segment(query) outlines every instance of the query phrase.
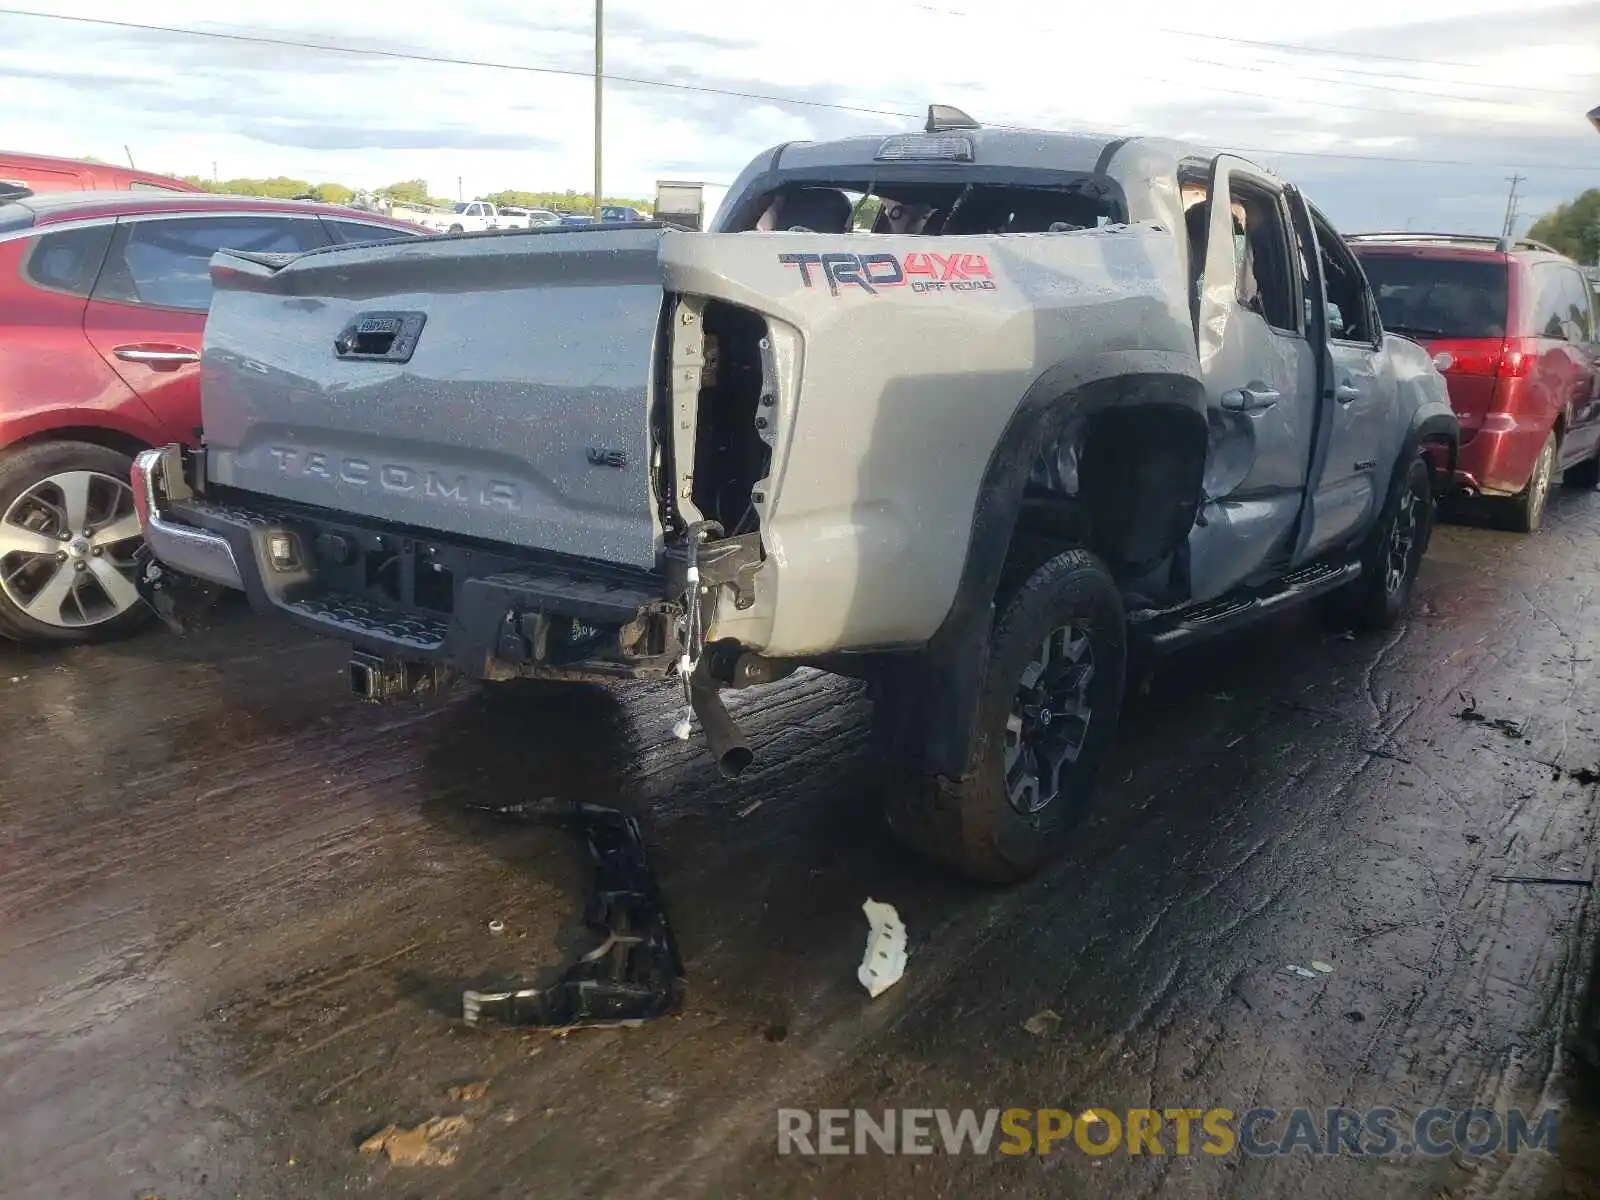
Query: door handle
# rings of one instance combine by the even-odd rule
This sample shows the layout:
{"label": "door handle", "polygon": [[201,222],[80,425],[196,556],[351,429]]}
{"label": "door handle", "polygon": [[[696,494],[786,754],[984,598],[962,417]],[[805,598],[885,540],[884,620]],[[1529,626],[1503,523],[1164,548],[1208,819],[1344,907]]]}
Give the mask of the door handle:
{"label": "door handle", "polygon": [[1226,410],[1240,412],[1260,411],[1272,407],[1280,399],[1280,392],[1263,386],[1247,386],[1223,393],[1220,398],[1221,407]]}
{"label": "door handle", "polygon": [[199,362],[202,358],[199,352],[180,348],[160,349],[137,346],[123,346],[113,349],[114,355],[124,361],[135,362],[157,367],[175,367],[179,365]]}
{"label": "door handle", "polygon": [[1348,404],[1359,398],[1362,394],[1360,389],[1350,382],[1346,381],[1338,384],[1335,389],[1335,398],[1339,403]]}

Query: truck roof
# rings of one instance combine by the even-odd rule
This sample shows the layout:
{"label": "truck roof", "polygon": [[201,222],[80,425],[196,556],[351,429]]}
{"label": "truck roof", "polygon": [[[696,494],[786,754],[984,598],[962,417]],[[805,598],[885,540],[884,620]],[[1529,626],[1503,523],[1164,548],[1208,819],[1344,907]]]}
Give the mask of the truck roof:
{"label": "truck roof", "polygon": [[856,136],[823,142],[793,142],[773,148],[764,170],[780,172],[849,168],[869,170],[886,165],[880,156],[887,142],[901,138],[963,138],[971,147],[971,157],[965,165],[1007,169],[1105,173],[1115,157],[1121,175],[1133,165],[1166,174],[1186,159],[1211,159],[1220,151],[1172,139],[977,126],[916,132]]}

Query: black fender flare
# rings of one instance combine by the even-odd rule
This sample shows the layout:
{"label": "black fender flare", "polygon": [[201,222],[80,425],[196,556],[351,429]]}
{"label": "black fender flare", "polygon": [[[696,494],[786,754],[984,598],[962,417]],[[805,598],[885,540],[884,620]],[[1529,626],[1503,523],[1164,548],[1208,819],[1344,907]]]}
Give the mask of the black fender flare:
{"label": "black fender flare", "polygon": [[1205,438],[1205,390],[1192,354],[1154,350],[1116,350],[1076,359],[1045,370],[1021,397],[990,457],[980,483],[962,569],[952,603],[937,631],[921,651],[884,658],[870,672],[880,691],[875,733],[880,752],[903,767],[956,779],[969,771],[975,715],[985,672],[997,589],[1020,513],[1025,485],[1040,455],[1063,436],[1070,423],[1103,411],[1151,405],[1152,388],[1167,397],[1159,403],[1192,413],[1197,437]]}
{"label": "black fender flare", "polygon": [[1434,472],[1435,500],[1441,498],[1452,482],[1459,452],[1460,436],[1460,423],[1454,411],[1424,413],[1420,410],[1414,414],[1391,473],[1391,483],[1421,451],[1425,442],[1443,442],[1447,447],[1446,461],[1441,479],[1439,470]]}

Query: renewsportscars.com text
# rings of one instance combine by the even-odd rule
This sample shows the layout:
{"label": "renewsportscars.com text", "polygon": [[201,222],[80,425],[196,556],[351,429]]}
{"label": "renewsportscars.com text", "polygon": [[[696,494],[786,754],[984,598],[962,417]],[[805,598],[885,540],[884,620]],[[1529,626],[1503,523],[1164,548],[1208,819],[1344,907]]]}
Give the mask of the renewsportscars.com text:
{"label": "renewsportscars.com text", "polygon": [[1071,1148],[1088,1155],[1244,1155],[1255,1157],[1292,1155],[1368,1157],[1514,1154],[1529,1150],[1555,1152],[1558,1114],[1551,1109],[1530,1117],[1519,1110],[1430,1108],[1410,1117],[1394,1109],[1296,1108],[1285,1111],[1258,1107],[1238,1113],[1226,1108],[1092,1109],[1079,1113],[1055,1108],[963,1109],[779,1109],[777,1115],[778,1152],[785,1155],[948,1154],[1042,1155]]}

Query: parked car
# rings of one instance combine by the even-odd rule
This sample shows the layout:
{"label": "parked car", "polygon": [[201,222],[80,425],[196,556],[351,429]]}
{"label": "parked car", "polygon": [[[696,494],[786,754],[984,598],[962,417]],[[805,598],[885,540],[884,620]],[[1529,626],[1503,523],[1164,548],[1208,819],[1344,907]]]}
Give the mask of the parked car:
{"label": "parked car", "polygon": [[0,205],[0,635],[31,641],[78,641],[126,630],[145,615],[131,583],[132,557],[140,542],[127,479],[134,455],[143,447],[193,439],[200,423],[199,366],[203,327],[212,292],[208,262],[218,248],[282,252],[424,234],[420,227],[335,206],[188,193],[74,193],[62,191]]}
{"label": "parked car", "polygon": [[[1405,612],[1459,435],[1444,381],[1418,344],[1383,332],[1362,271],[1333,227],[1299,190],[1238,156],[1164,140],[986,130],[961,113],[934,108],[926,131],[764,150],[736,182],[709,233],[640,225],[420,241],[275,259],[219,253],[202,400],[206,445],[145,451],[133,475],[151,551],[170,568],[246,592],[255,608],[354,643],[351,684],[368,699],[405,694],[452,671],[480,680],[678,678],[721,770],[736,775],[753,756],[718,695],[814,665],[871,680],[891,825],[906,841],[970,876],[1004,881],[1028,874],[1067,845],[1119,720],[1129,641],[1161,649],[1189,643],[1314,598],[1365,628],[1392,626]],[[870,188],[884,200],[871,233],[849,233],[859,197]]]}
{"label": "parked car", "polygon": [[558,215],[548,210],[501,206],[498,210],[503,228],[533,228],[560,224],[561,220]]}
{"label": "parked car", "polygon": [[1452,402],[1463,429],[1455,484],[1461,495],[1489,498],[1507,509],[1517,529],[1532,531],[1540,525],[1552,477],[1559,471],[1570,486],[1592,489],[1600,480],[1600,346],[1596,345],[1595,302],[1581,267],[1543,243],[1446,234],[1380,233],[1348,238],[1374,290],[1384,327],[1425,345],[1448,381]]}
{"label": "parked car", "polygon": [[601,208],[601,221],[612,223],[625,222],[642,222],[650,220],[649,216],[630,206],[607,205]]}
{"label": "parked car", "polygon": [[11,192],[24,190],[36,194],[61,191],[71,192],[112,190],[199,193],[201,189],[180,179],[102,163],[14,152],[0,151],[0,190]]}

